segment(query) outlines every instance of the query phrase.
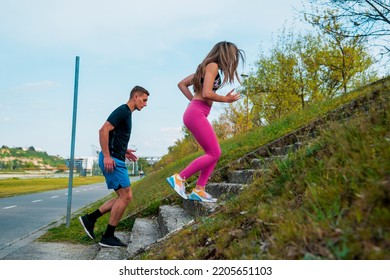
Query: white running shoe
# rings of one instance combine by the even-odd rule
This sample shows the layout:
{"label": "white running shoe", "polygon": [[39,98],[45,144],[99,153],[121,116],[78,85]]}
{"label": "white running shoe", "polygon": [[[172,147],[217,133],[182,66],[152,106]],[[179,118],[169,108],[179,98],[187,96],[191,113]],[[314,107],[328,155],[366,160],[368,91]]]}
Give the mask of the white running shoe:
{"label": "white running shoe", "polygon": [[180,179],[178,174],[175,174],[170,177],[166,178],[166,180],[169,184],[175,191],[177,193],[184,199],[188,199],[188,198],[185,192],[184,181],[185,180]]}
{"label": "white running shoe", "polygon": [[194,189],[193,190],[187,199],[194,200],[202,202],[207,202],[216,203],[217,201],[217,199],[212,197],[211,195],[204,190],[200,190]]}

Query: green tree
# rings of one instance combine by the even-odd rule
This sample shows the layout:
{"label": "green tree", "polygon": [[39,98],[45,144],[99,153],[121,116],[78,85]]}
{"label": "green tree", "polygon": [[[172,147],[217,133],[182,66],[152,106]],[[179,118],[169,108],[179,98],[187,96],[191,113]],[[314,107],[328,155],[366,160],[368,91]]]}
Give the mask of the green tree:
{"label": "green tree", "polygon": [[292,32],[287,33],[285,30],[279,35],[276,45],[270,50],[269,55],[262,54],[257,62],[257,72],[253,75],[245,80],[244,84],[247,92],[248,91],[253,93],[249,95],[257,113],[261,113],[257,117],[256,123],[260,123],[269,122],[279,118],[285,114],[300,110],[305,107],[307,103],[324,98],[323,97],[320,90],[321,81],[320,81],[322,69],[319,62],[318,53],[323,43],[320,38],[310,35],[296,37]]}
{"label": "green tree", "polygon": [[[390,54],[389,42],[390,30],[390,2],[383,0],[308,0],[311,5],[311,9],[302,11],[307,21],[311,23],[322,30],[332,31],[335,36],[341,35],[351,37],[369,38],[371,45],[378,45],[382,46],[383,54]],[[335,20],[340,23],[340,28],[337,29],[327,30],[329,25]],[[333,16],[329,17],[330,13]]]}
{"label": "green tree", "polygon": [[253,125],[253,113],[252,108],[253,106],[248,95],[244,93],[242,99],[238,101],[233,104],[228,104],[228,106],[224,107],[223,111],[213,123],[213,127],[219,139],[226,139],[231,137],[237,134],[243,133],[252,129]]}
{"label": "green tree", "polygon": [[373,59],[368,53],[365,46],[366,41],[364,37],[356,36],[351,36],[343,31],[342,25],[333,11],[327,11],[323,18],[328,18],[321,29],[322,33],[319,35],[325,37],[326,43],[319,56],[323,60],[319,63],[324,67],[325,73],[323,80],[334,89],[328,91],[329,96],[332,97],[341,92],[345,94],[347,93],[349,88],[353,88],[359,78],[358,73],[365,73],[369,80],[376,76],[376,73],[370,74],[367,70],[373,63]]}
{"label": "green tree", "polygon": [[[282,31],[275,45],[270,51],[268,55],[261,54],[257,63],[257,71],[244,80],[244,91],[249,96],[252,106],[253,123],[260,125],[277,119],[285,114],[294,112],[302,109],[308,104],[336,96],[354,88],[363,81],[372,80],[376,73],[370,74],[367,70],[372,63],[372,59],[365,50],[363,41],[353,38],[342,36],[333,36],[329,34],[305,35],[296,35],[292,32]],[[328,27],[334,29],[338,28],[337,22]]]}

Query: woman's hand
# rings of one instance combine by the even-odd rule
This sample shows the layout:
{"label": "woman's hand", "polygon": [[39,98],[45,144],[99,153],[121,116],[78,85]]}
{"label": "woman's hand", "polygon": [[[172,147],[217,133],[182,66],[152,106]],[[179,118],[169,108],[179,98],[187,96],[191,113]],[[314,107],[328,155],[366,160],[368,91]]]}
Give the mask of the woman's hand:
{"label": "woman's hand", "polygon": [[239,92],[235,94],[233,94],[234,90],[233,88],[232,90],[228,92],[228,94],[224,97],[226,97],[226,101],[227,103],[231,103],[236,101],[240,98],[240,94]]}

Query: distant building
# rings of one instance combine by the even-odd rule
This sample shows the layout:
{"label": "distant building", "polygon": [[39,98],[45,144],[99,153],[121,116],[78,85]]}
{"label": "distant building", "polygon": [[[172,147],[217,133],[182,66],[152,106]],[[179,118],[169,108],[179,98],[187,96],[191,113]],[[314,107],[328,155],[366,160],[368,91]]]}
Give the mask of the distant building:
{"label": "distant building", "polygon": [[[81,175],[86,176],[86,174],[91,173],[92,175],[92,171],[94,166],[95,165],[93,164],[97,162],[97,158],[95,157],[79,157],[74,159],[74,169],[76,169],[76,171],[81,173]],[[69,169],[70,167],[70,159],[66,159],[66,165]]]}
{"label": "distant building", "polygon": [[140,157],[146,160],[149,164],[154,165],[152,164],[156,163],[161,160],[161,157],[159,156],[142,156],[144,157]]}

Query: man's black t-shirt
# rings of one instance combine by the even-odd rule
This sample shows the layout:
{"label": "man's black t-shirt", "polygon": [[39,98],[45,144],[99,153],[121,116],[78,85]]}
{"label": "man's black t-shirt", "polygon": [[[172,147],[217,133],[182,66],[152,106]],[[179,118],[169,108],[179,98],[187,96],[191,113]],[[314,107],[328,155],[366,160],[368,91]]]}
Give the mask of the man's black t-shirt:
{"label": "man's black t-shirt", "polygon": [[127,104],[123,104],[113,111],[109,116],[107,120],[109,122],[114,126],[114,130],[110,131],[109,138],[109,147],[110,155],[121,160],[125,161],[125,155],[130,138],[132,126],[132,113],[130,109]]}

